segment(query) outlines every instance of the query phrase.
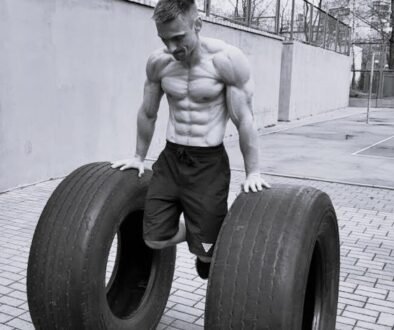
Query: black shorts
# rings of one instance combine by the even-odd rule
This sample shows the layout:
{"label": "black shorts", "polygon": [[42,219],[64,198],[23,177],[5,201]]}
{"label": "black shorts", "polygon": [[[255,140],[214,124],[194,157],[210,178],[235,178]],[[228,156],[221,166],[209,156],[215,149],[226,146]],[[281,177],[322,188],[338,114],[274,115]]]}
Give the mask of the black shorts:
{"label": "black shorts", "polygon": [[230,171],[228,157],[223,144],[213,147],[205,147],[183,146],[169,142],[153,166],[153,175],[149,187],[146,199],[144,218],[144,239],[152,241],[164,241],[173,237],[178,231],[180,213],[184,213],[187,234],[186,238],[191,252],[200,256],[212,256],[213,248],[223,221],[227,213],[227,202],[230,179]]}

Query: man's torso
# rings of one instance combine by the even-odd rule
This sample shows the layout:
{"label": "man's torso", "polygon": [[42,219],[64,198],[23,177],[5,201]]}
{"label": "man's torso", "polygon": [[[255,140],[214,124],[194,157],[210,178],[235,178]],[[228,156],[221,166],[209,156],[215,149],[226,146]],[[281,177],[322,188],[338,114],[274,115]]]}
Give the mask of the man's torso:
{"label": "man's torso", "polygon": [[212,39],[202,38],[202,50],[200,62],[188,67],[176,60],[164,50],[157,55],[162,64],[158,66],[158,73],[161,83],[161,87],[167,97],[170,114],[167,129],[167,140],[181,145],[202,146],[212,146],[219,145],[223,140],[226,126],[229,116],[226,106],[226,86],[217,68],[216,64],[224,54],[228,46],[224,42]]}

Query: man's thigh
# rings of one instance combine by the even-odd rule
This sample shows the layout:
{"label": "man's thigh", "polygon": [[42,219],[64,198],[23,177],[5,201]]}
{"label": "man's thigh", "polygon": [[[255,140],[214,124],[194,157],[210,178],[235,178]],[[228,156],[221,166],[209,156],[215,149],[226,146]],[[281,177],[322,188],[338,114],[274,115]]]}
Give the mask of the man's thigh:
{"label": "man's thigh", "polygon": [[168,162],[163,152],[153,167],[153,175],[148,190],[145,202],[144,218],[143,223],[144,239],[151,241],[164,241],[170,239],[177,233],[179,224],[179,218],[181,211],[181,207],[178,196],[178,188],[176,182],[173,180],[172,175],[169,175]]}
{"label": "man's thigh", "polygon": [[184,212],[187,234],[187,241],[191,252],[197,255],[211,257],[220,229],[227,212],[227,202],[228,192],[223,192],[220,195],[198,194],[188,191],[182,197],[182,204]]}
{"label": "man's thigh", "polygon": [[150,241],[165,241],[173,237],[178,232],[179,220],[181,209],[178,201],[170,196],[150,196],[146,198],[145,205],[143,225],[143,231],[144,239]]}

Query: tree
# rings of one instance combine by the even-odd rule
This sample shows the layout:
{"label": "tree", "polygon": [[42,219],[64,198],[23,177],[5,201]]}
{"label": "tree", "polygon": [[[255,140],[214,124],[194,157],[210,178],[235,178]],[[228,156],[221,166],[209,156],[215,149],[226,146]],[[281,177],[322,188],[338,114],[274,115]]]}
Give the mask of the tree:
{"label": "tree", "polygon": [[[341,6],[350,8],[351,13],[348,23],[352,25],[354,30],[352,39],[354,43],[367,43],[384,45],[385,47],[380,46],[380,51],[387,55],[387,63],[390,69],[394,69],[394,0],[323,0],[323,6],[327,9],[333,8]],[[372,50],[370,49],[365,49],[365,56],[370,58]]]}
{"label": "tree", "polygon": [[391,27],[391,36],[389,42],[389,58],[388,62],[389,66],[390,69],[394,70],[394,0],[391,0],[391,19],[390,23]]}

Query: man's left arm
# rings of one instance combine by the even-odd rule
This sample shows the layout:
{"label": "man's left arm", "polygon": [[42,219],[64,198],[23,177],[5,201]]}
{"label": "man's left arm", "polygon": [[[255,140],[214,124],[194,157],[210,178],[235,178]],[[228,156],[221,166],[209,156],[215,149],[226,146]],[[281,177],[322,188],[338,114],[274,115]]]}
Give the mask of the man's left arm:
{"label": "man's left arm", "polygon": [[270,188],[270,185],[260,176],[259,152],[258,133],[254,121],[252,109],[253,87],[249,65],[247,58],[239,49],[231,47],[230,50],[215,63],[226,85],[226,104],[231,119],[237,128],[239,135],[240,148],[244,159],[244,164],[246,173],[246,177],[243,188],[246,193],[250,190],[254,192],[261,191],[263,187]]}

